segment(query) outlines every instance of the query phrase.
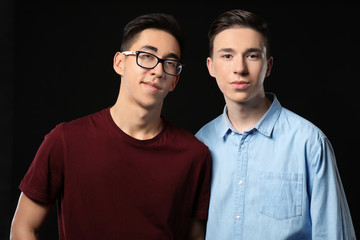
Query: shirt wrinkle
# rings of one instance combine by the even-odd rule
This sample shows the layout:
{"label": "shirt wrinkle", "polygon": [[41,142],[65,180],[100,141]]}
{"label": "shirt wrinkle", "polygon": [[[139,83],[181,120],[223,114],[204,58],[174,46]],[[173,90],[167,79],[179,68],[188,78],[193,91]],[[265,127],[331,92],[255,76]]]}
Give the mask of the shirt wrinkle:
{"label": "shirt wrinkle", "polygon": [[[253,240],[274,239],[320,239],[324,240],[346,239],[356,239],[350,213],[335,161],[335,156],[329,140],[314,124],[281,106],[276,96],[270,92],[265,95],[272,101],[271,106],[254,127],[241,134],[232,125],[226,113],[227,109],[225,105],[223,113],[200,129],[196,136],[208,146],[212,154],[213,165],[209,212],[207,223],[206,240],[231,239],[249,239]],[[320,164],[321,172],[317,171]]]}

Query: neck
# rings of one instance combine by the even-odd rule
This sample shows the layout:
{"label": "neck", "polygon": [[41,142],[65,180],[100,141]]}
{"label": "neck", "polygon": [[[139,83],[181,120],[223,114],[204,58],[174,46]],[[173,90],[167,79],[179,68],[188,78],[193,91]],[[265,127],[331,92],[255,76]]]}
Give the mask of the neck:
{"label": "neck", "polygon": [[230,121],[233,126],[237,130],[242,133],[247,130],[255,126],[260,119],[264,115],[271,105],[271,101],[264,96],[263,97],[247,102],[238,102],[226,101],[227,107],[227,114]]}
{"label": "neck", "polygon": [[113,107],[111,107],[110,112],[113,119],[117,126],[124,132],[135,139],[144,140],[150,139],[154,137],[161,132],[163,126],[163,122],[161,118],[161,106],[155,107],[148,109],[135,104],[130,104],[126,101],[120,100],[120,96],[117,101]]}

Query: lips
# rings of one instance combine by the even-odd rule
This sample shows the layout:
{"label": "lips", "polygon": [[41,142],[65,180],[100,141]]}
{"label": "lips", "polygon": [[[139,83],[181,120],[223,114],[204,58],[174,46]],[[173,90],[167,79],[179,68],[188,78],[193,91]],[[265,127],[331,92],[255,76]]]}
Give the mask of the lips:
{"label": "lips", "polygon": [[243,90],[250,86],[250,83],[246,81],[234,81],[229,84],[234,88],[239,90]]}
{"label": "lips", "polygon": [[149,81],[145,81],[141,83],[145,85],[144,86],[151,90],[161,90],[161,88],[159,84],[154,82]]}

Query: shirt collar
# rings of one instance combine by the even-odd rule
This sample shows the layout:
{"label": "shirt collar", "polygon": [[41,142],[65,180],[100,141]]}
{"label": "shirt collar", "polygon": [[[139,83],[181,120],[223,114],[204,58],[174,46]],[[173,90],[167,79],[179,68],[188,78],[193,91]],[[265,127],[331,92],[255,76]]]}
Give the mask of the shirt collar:
{"label": "shirt collar", "polygon": [[[272,132],[278,118],[281,112],[282,107],[275,94],[271,93],[266,93],[266,97],[273,101],[272,102],[271,106],[263,116],[253,128],[248,131],[255,129],[264,135],[268,137],[271,137]],[[221,138],[225,137],[228,133],[233,132],[238,132],[232,125],[227,115],[227,106],[225,105],[223,113],[219,119],[219,120],[216,126],[217,133],[219,137],[220,138]]]}

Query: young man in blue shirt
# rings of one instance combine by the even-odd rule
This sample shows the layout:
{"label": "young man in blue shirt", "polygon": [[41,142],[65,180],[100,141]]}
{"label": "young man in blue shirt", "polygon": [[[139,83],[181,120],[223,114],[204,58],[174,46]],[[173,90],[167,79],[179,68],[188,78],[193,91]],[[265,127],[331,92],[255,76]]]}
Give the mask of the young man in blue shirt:
{"label": "young man in blue shirt", "polygon": [[213,170],[209,213],[207,225],[206,239],[262,239],[355,239],[355,233],[345,195],[336,165],[334,152],[328,139],[318,128],[308,121],[281,106],[275,95],[264,91],[263,81],[270,74],[273,62],[269,49],[269,30],[265,21],[252,13],[240,10],[232,10],[221,15],[213,22],[209,30],[210,56],[207,60],[207,65],[210,75],[216,79],[218,85],[224,96],[226,104],[223,114],[204,126],[196,135],[202,141],[210,148],[213,159]]}

